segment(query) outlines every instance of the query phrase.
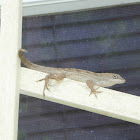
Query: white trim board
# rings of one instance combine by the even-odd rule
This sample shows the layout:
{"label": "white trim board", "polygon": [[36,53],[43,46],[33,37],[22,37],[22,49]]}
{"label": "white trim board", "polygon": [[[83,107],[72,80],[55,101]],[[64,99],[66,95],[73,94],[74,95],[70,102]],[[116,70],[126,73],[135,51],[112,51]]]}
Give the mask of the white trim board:
{"label": "white trim board", "polygon": [[0,45],[0,62],[1,66],[0,71],[0,139],[3,140],[16,140],[17,138],[18,124],[18,117],[19,97],[19,75],[20,69],[19,58],[17,57],[17,53],[19,49],[20,46],[21,48],[21,41],[22,21],[22,4],[21,0],[2,0],[1,30],[0,38],[1,36]]}
{"label": "white trim board", "polygon": [[41,15],[48,14],[63,13],[77,11],[85,10],[90,9],[96,9],[110,7],[123,5],[134,4],[140,2],[140,0],[116,0],[118,1],[112,0],[114,1],[108,0],[58,0],[60,1],[47,2],[43,2],[27,3],[27,4],[25,3],[23,11],[23,16],[30,16]]}
{"label": "white trim board", "polygon": [[[102,93],[98,93],[98,99],[93,95],[89,96],[90,91],[86,84],[84,83],[79,82],[67,79],[62,80],[64,81],[58,83],[54,81],[52,81],[50,89],[51,91],[46,90],[46,100],[66,105],[88,111],[93,112],[111,117],[131,122],[138,124],[140,124],[140,97],[125,93],[105,88],[99,88],[99,91],[103,91]],[[35,82],[45,77],[47,75],[44,73],[32,70],[25,68],[21,68],[20,90],[22,94],[41,99],[43,99],[43,93],[42,93],[44,85],[44,82]]]}
{"label": "white trim board", "polygon": [[107,0],[56,0],[50,1],[52,0],[48,0],[46,1],[42,1],[28,2],[23,4],[23,16],[34,16],[48,14],[64,13],[69,12],[80,11],[90,9],[98,9],[110,7],[126,5],[130,5],[140,3],[140,0]]}

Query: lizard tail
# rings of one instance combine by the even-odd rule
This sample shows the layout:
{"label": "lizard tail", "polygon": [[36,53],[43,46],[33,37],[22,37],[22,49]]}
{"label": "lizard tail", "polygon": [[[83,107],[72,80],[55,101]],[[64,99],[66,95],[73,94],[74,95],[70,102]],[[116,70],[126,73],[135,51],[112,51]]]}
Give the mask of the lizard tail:
{"label": "lizard tail", "polygon": [[57,70],[56,69],[56,68],[51,67],[47,67],[35,64],[36,63],[33,63],[26,58],[23,53],[25,52],[26,54],[28,51],[24,49],[20,49],[18,52],[18,55],[21,60],[22,63],[28,68],[34,70],[43,72],[48,73],[49,73],[53,70],[54,71],[53,69]]}
{"label": "lizard tail", "polygon": [[36,70],[37,65],[31,62],[25,57],[23,53],[25,52],[26,54],[28,51],[24,49],[20,49],[18,52],[18,55],[21,60],[22,63],[28,68]]}

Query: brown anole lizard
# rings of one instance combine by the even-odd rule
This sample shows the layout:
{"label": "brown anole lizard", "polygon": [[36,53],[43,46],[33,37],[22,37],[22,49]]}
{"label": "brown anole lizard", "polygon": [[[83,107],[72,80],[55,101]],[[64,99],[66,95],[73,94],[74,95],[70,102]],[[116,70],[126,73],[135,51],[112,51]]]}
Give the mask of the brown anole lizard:
{"label": "brown anole lizard", "polygon": [[48,74],[46,77],[38,81],[42,81],[45,80],[45,83],[43,91],[43,95],[45,98],[45,89],[47,88],[49,91],[48,84],[49,86],[49,81],[50,79],[54,79],[58,81],[63,79],[66,78],[73,80],[82,82],[86,83],[88,87],[89,87],[91,91],[90,96],[93,92],[97,98],[96,92],[97,93],[98,93],[97,89],[94,88],[94,86],[105,87],[109,87],[117,84],[121,84],[126,82],[127,81],[118,74],[112,73],[97,73],[85,70],[72,68],[61,68],[47,67],[35,64],[29,61],[23,54],[23,52],[28,52],[24,49],[20,49],[18,53],[18,54],[20,58],[22,63],[28,68],[42,72],[44,72]]}

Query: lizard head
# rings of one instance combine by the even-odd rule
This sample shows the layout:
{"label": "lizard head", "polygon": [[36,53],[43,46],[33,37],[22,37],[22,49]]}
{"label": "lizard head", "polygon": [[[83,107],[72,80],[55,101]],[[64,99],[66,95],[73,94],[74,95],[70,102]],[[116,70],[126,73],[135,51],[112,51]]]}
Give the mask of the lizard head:
{"label": "lizard head", "polygon": [[118,84],[122,84],[126,82],[127,81],[118,74],[112,73],[102,73],[100,74],[102,83],[104,86],[105,87],[113,86],[114,85]]}

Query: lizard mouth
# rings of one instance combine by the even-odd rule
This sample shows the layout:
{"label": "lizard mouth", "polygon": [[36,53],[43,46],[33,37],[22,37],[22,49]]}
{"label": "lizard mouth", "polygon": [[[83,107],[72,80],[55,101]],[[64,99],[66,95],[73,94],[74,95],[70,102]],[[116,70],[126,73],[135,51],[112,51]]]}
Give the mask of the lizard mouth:
{"label": "lizard mouth", "polygon": [[123,78],[122,78],[120,79],[119,79],[117,84],[122,84],[126,82],[127,81]]}
{"label": "lizard mouth", "polygon": [[126,80],[122,78],[120,82],[123,83],[127,82],[126,81]]}

